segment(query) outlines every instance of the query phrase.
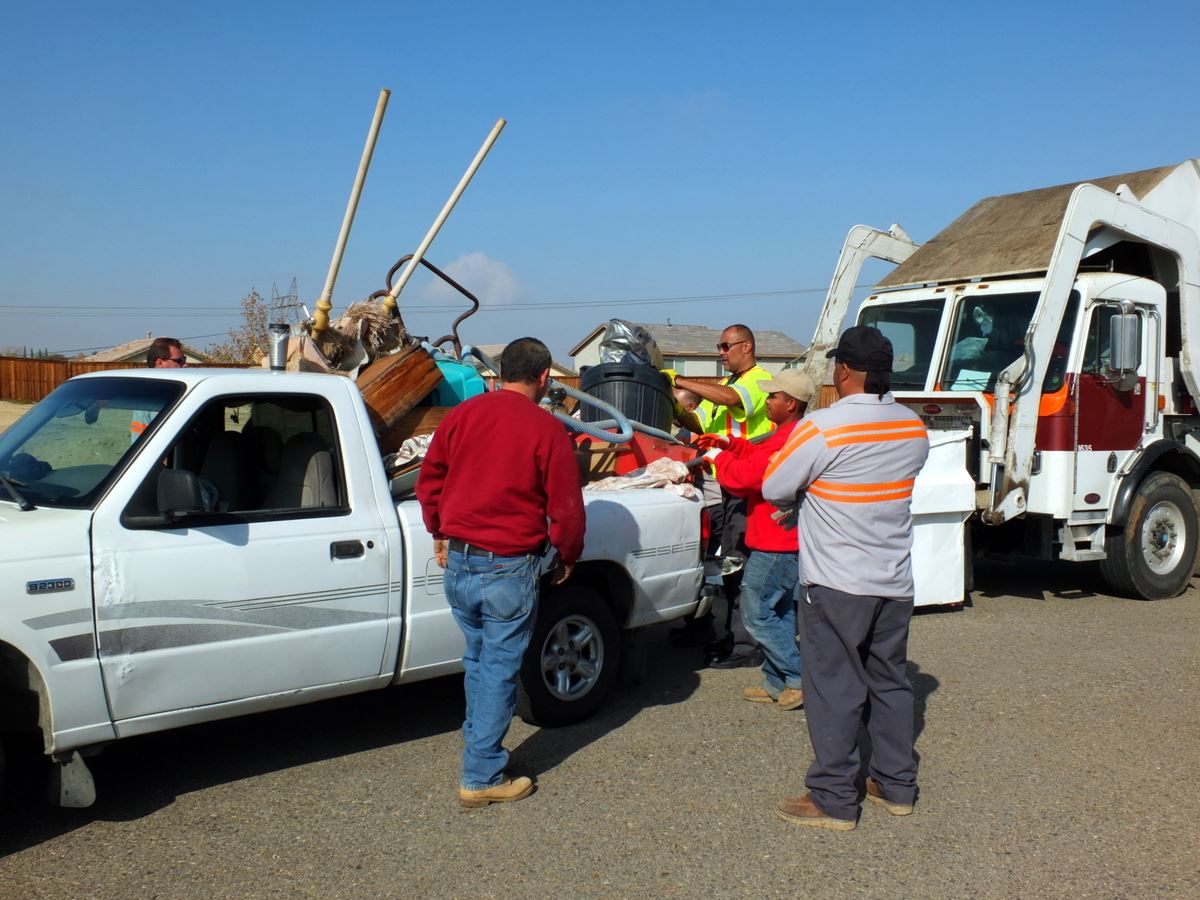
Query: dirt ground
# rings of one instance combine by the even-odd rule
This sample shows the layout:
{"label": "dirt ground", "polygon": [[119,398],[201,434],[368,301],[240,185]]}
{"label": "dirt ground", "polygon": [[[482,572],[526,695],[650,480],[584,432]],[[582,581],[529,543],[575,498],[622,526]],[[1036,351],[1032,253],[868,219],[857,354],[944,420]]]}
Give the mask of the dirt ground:
{"label": "dirt ground", "polygon": [[19,418],[30,408],[31,404],[6,401],[0,401],[0,432],[4,431],[5,429]]}

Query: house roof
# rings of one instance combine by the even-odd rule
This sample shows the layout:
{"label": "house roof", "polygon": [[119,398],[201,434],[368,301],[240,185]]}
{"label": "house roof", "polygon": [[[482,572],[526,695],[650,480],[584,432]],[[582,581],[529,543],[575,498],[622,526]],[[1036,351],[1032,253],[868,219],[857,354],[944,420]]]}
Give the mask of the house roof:
{"label": "house roof", "polygon": [[[507,344],[476,344],[475,346],[489,357],[498,363],[501,355]],[[572,368],[552,359],[551,364],[552,373],[557,375],[574,376],[579,374]],[[470,363],[481,370],[485,368],[481,361],[473,357]]]}
{"label": "house roof", "polygon": [[[145,355],[154,338],[141,338],[85,357],[83,361],[92,362],[118,362],[136,359],[140,358],[141,363],[145,361]],[[201,361],[207,362],[208,358],[205,354],[181,342],[181,347],[185,355]]]}
{"label": "house roof", "polygon": [[1071,193],[1079,184],[1089,183],[1114,193],[1121,184],[1127,184],[1137,197],[1143,198],[1179,166],[1167,166],[1006,195],[987,197],[977,202],[882,279],[878,287],[892,287],[980,277],[991,277],[1043,271],[1047,268]]}
{"label": "house roof", "polygon": [[[655,339],[663,356],[685,356],[718,357],[717,345],[723,330],[709,328],[705,326],[682,324],[634,323],[646,329]],[[792,359],[803,353],[804,346],[781,331],[754,330],[755,342],[755,354],[757,358],[773,358]],[[573,357],[604,331],[608,323],[602,323],[589,332],[570,352]]]}

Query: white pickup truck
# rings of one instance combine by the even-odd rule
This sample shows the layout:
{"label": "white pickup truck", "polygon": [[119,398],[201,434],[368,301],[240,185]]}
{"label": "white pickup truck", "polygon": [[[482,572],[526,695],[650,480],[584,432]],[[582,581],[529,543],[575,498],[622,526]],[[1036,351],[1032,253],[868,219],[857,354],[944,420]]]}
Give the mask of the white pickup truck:
{"label": "white pickup truck", "polygon": [[[350,378],[252,370],[123,370],[82,376],[61,386],[0,436],[0,732],[39,732],[52,767],[51,799],[66,806],[89,806],[96,792],[83,758],[114,739],[460,672],[463,641],[443,595],[442,578],[415,499],[394,497],[362,398]],[[587,531],[584,555],[566,585],[544,591],[522,678],[523,712],[546,724],[572,723],[593,713],[613,683],[622,633],[694,613],[702,580],[702,505],[662,490],[586,494]]]}

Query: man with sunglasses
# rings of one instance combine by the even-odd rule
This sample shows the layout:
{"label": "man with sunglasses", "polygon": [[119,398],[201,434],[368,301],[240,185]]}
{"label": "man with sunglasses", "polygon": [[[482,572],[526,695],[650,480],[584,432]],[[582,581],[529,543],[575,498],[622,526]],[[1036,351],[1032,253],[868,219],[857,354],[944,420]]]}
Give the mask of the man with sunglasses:
{"label": "man with sunglasses", "polygon": [[[146,362],[148,368],[182,368],[188,365],[180,340],[170,337],[160,337],[153,340],[147,349]],[[145,410],[138,410],[133,412],[130,425],[130,444],[134,443],[154,419],[156,412]]]}
{"label": "man with sunglasses", "polygon": [[[703,400],[695,411],[678,417],[676,422],[693,432],[750,440],[770,433],[775,427],[767,414],[766,403],[767,393],[758,384],[772,380],[772,375],[756,363],[754,334],[745,324],[733,324],[724,329],[716,348],[725,369],[731,374],[718,385],[668,373],[674,387],[689,390]],[[708,645],[707,664],[715,668],[759,667],[764,659],[761,651],[744,626],[735,599],[740,592],[741,572],[724,577],[724,591],[728,604],[725,619],[726,635]],[[709,547],[710,553],[719,546],[723,556],[737,554],[745,558],[746,500],[723,491],[723,503],[712,508],[712,533]],[[696,635],[710,631],[711,622],[701,621],[675,634],[678,641],[688,644]]]}
{"label": "man with sunglasses", "polygon": [[167,337],[160,337],[153,340],[147,350],[147,367],[155,368],[186,367],[187,361],[181,343],[178,339]]}

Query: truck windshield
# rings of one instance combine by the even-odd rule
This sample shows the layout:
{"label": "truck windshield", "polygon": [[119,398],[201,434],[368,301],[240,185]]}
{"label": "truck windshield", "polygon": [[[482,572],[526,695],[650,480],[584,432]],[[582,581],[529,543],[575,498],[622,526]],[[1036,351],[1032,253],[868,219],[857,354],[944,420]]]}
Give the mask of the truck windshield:
{"label": "truck windshield", "polygon": [[179,397],[184,388],[180,382],[117,377],[71,381],[60,386],[0,436],[0,473],[18,488],[21,495],[35,505],[77,508],[90,507],[123,463],[145,439],[156,417]]}
{"label": "truck windshield", "polygon": [[934,352],[935,342],[945,305],[945,299],[937,299],[869,307],[862,311],[859,324],[877,327],[893,344],[894,361],[891,382],[893,390],[924,390]]}
{"label": "truck windshield", "polygon": [[[999,373],[1023,354],[1024,336],[1032,318],[1039,295],[1036,291],[1011,294],[969,295],[959,302],[950,334],[950,350],[939,384],[944,391],[993,391]],[[1078,292],[1071,293],[1049,364],[1043,391],[1057,390],[1064,382],[1066,361],[1078,305]]]}

